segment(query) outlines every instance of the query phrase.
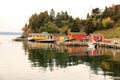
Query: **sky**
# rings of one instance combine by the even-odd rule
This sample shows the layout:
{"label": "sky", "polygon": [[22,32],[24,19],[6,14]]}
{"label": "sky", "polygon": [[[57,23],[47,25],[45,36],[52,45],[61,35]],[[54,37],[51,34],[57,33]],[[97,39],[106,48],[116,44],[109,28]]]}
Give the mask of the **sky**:
{"label": "sky", "polygon": [[38,13],[43,12],[47,10],[49,13],[51,9],[54,9],[56,13],[59,12],[63,11],[67,11],[70,16],[71,14],[74,18],[77,17],[85,19],[87,14],[87,13],[91,13],[91,10],[94,8],[101,8],[99,9],[104,10],[105,6],[109,6],[108,7],[113,5],[113,4],[117,5],[115,4],[120,4],[120,0],[0,0],[0,32],[21,32],[22,30],[22,29],[27,22],[28,24],[28,21],[31,15],[35,13],[40,14]]}

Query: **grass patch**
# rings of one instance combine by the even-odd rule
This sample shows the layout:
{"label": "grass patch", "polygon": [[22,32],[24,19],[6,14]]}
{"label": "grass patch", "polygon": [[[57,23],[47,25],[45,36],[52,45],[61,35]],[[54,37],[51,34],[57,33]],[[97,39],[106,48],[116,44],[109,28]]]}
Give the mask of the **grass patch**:
{"label": "grass patch", "polygon": [[94,32],[96,34],[101,33],[99,34],[103,34],[105,38],[112,38],[117,37],[115,38],[120,38],[120,27],[116,27],[111,29],[106,30],[102,30]]}

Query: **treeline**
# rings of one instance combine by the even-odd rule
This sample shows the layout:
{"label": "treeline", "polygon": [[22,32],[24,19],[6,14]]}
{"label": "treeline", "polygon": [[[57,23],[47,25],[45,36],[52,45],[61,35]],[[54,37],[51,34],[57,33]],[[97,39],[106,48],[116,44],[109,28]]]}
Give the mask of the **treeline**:
{"label": "treeline", "polygon": [[88,34],[95,32],[94,31],[106,29],[113,28],[115,25],[116,27],[119,22],[120,24],[120,5],[112,5],[112,7],[105,7],[105,10],[102,11],[102,10],[98,8],[92,9],[91,14],[88,13],[87,16],[86,20],[85,18],[84,20],[79,18],[80,17],[74,18],[70,15],[69,15],[67,11],[63,12],[65,11],[58,12],[57,15],[55,11],[52,8],[49,14],[48,11],[45,11],[38,14],[34,14],[29,18],[29,22],[27,25],[26,23],[24,27],[23,28],[23,33],[24,37],[27,33],[32,32],[36,32],[34,33],[46,31],[50,33],[62,33],[67,34],[69,32],[86,32]]}

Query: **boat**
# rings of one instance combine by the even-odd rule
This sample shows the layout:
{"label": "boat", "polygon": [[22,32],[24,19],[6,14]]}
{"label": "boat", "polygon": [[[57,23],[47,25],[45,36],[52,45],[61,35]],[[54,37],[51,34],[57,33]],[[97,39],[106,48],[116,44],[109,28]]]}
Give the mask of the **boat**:
{"label": "boat", "polygon": [[88,48],[95,48],[95,50],[98,46],[96,42],[88,42]]}
{"label": "boat", "polygon": [[43,39],[41,40],[35,40],[38,42],[50,43],[53,43],[57,41],[53,39]]}
{"label": "boat", "polygon": [[95,44],[93,42],[89,42],[88,44],[88,48],[95,48]]}
{"label": "boat", "polygon": [[75,38],[71,38],[73,39],[67,39],[63,42],[75,41]]}
{"label": "boat", "polygon": [[28,37],[28,39],[27,37],[28,41],[35,41],[34,37]]}
{"label": "boat", "polygon": [[30,33],[27,38],[28,41],[35,41],[35,34],[34,33]]}

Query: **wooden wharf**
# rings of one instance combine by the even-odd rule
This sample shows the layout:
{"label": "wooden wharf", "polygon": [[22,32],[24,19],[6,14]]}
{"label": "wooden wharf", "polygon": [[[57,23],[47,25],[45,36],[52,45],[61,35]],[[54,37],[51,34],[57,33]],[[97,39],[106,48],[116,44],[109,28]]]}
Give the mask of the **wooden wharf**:
{"label": "wooden wharf", "polygon": [[103,42],[99,42],[98,45],[99,47],[112,48],[116,49],[120,49],[120,45],[119,44],[107,43]]}
{"label": "wooden wharf", "polygon": [[[120,44],[107,43],[103,42],[97,42],[96,45],[97,43],[98,47],[110,48],[119,49],[120,49]],[[75,41],[71,41],[73,42],[63,42],[62,44],[66,46],[88,46],[88,42],[81,42],[77,41],[79,42]]]}

